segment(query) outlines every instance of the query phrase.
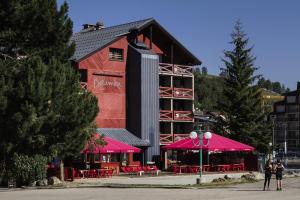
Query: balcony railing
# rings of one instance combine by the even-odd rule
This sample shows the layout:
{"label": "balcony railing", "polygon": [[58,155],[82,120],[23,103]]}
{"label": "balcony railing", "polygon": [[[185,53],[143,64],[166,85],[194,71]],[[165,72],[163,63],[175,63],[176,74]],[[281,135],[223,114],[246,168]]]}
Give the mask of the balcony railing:
{"label": "balcony railing", "polygon": [[165,145],[163,144],[168,144],[173,143],[173,135],[171,134],[160,134],[160,144]]}
{"label": "balcony railing", "polygon": [[174,74],[183,75],[187,75],[191,76],[193,75],[192,71],[192,67],[191,66],[179,65],[174,65],[173,72]]}
{"label": "balcony railing", "polygon": [[164,110],[160,110],[160,120],[166,121],[164,120],[171,121],[169,120],[182,121],[193,121],[193,112],[191,111],[180,111]]}
{"label": "balcony railing", "polygon": [[287,118],[287,121],[299,121],[299,118]]}
{"label": "balcony railing", "polygon": [[165,74],[173,74],[173,65],[168,63],[161,63],[159,64],[160,68],[160,73]]}
{"label": "balcony railing", "polygon": [[174,134],[174,142],[175,142],[182,139],[189,137],[189,134]]}
{"label": "balcony railing", "polygon": [[164,145],[167,144],[172,144],[174,142],[178,142],[176,141],[181,140],[187,137],[189,137],[190,134],[167,134],[163,133],[163,134],[161,133],[159,137],[159,140],[160,144]]}
{"label": "balcony railing", "polygon": [[160,110],[160,120],[172,120],[173,118],[173,112],[170,110]]}
{"label": "balcony railing", "polygon": [[191,111],[174,111],[174,120],[177,121],[193,121],[193,112]]}
{"label": "balcony railing", "polygon": [[177,98],[185,98],[189,99],[193,98],[193,90],[188,88],[174,88],[174,97]]}
{"label": "balcony railing", "polygon": [[85,90],[87,90],[87,82],[80,82],[80,87]]}
{"label": "balcony railing", "polygon": [[171,87],[165,87],[161,86],[160,88],[159,86],[159,91],[160,97],[173,97],[173,91]]}
{"label": "balcony railing", "polygon": [[175,65],[168,63],[161,63],[159,64],[160,68],[160,73],[163,74],[168,74],[181,75],[185,75],[192,76],[193,74],[192,68],[191,66],[181,65]]}
{"label": "balcony railing", "polygon": [[193,99],[193,90],[189,88],[174,88],[173,91],[171,87],[167,87],[161,86],[160,88],[159,86],[159,91],[160,97],[164,98],[165,97],[170,97],[186,99]]}
{"label": "balcony railing", "polygon": [[170,144],[174,142],[178,141],[187,137],[189,137],[189,134],[167,134],[163,133],[165,134],[160,134],[160,144],[164,145],[166,144]]}

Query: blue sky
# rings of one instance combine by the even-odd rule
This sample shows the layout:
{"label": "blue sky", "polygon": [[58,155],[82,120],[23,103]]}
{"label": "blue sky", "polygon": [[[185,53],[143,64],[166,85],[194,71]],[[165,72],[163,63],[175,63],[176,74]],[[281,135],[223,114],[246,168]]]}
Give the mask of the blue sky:
{"label": "blue sky", "polygon": [[[207,66],[209,74],[219,74],[220,68],[224,66],[221,60],[224,50],[231,49],[230,42],[230,34],[237,19],[241,19],[245,31],[250,39],[250,45],[254,46],[253,53],[257,58],[255,64],[259,68],[258,73],[273,81],[279,81],[292,89],[296,89],[296,84],[299,79],[300,82],[300,1],[296,0],[115,0],[111,1],[105,0],[68,0],[69,8],[69,14],[74,23],[74,32],[79,31],[84,23],[94,23],[100,20],[104,22],[105,26],[109,26],[147,18],[153,17],[171,33],[175,37],[180,41],[195,55],[203,62],[203,66]],[[64,1],[58,0],[59,4]]]}

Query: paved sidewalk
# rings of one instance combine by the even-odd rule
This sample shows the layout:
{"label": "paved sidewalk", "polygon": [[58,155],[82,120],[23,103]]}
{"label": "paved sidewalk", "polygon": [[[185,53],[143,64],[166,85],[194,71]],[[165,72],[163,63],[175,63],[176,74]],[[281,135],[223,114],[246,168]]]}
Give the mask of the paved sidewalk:
{"label": "paved sidewalk", "polygon": [[[99,178],[81,179],[77,179],[72,183],[91,184],[103,185],[106,184],[116,184],[125,185],[129,184],[140,185],[192,185],[196,184],[196,179],[200,176],[198,175],[169,175],[171,176],[163,175],[165,176],[143,177],[138,177],[136,176],[132,177],[118,176],[114,176],[111,178]],[[208,174],[204,174],[202,179],[204,183],[208,183],[217,178],[222,178],[226,175],[231,178],[235,178],[237,179],[241,178],[242,175],[250,173],[248,172],[242,172],[240,173],[228,173]],[[253,173],[258,177],[264,178],[262,176],[256,172]]]}
{"label": "paved sidewalk", "polygon": [[59,189],[49,189],[27,190],[10,190],[0,191],[0,200],[37,200],[41,199],[46,200],[64,200],[68,199],[73,200],[138,200],[167,200],[171,199],[176,200],[251,200],[299,200],[300,192],[300,178],[289,178],[283,180],[283,191],[276,191],[276,181],[272,178],[271,185],[271,191],[262,191],[263,185],[263,181],[252,183],[229,185],[221,187],[209,188],[176,189],[160,188],[113,188],[93,187],[81,188]]}

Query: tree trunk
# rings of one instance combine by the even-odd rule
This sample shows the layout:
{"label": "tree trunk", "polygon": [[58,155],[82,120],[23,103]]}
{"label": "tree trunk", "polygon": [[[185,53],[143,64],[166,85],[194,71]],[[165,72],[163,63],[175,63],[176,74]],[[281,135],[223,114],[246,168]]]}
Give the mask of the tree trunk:
{"label": "tree trunk", "polygon": [[64,181],[64,163],[62,159],[60,161],[60,177],[59,177],[62,182]]}

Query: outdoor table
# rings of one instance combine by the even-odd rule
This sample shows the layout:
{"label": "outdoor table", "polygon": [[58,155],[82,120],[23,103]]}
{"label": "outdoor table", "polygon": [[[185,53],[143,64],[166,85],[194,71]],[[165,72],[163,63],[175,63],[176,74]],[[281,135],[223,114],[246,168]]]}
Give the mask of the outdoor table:
{"label": "outdoor table", "polygon": [[97,169],[98,178],[99,177],[107,177],[112,176],[113,172],[113,169],[107,169],[103,168],[105,169],[101,168],[103,169]]}
{"label": "outdoor table", "polygon": [[230,165],[229,164],[226,164],[222,165],[216,165],[216,170],[219,171],[226,172],[224,171],[229,171],[230,169]]}
{"label": "outdoor table", "polygon": [[79,170],[79,174],[80,172],[79,176],[83,176],[80,178],[87,178],[88,176],[88,171],[90,170]]}
{"label": "outdoor table", "polygon": [[183,165],[179,166],[179,173],[181,174],[183,170],[184,174],[187,170],[188,166],[186,165]]}
{"label": "outdoor table", "polygon": [[242,171],[244,170],[244,164],[242,163],[238,164],[232,164],[232,170],[235,171],[233,170]]}

